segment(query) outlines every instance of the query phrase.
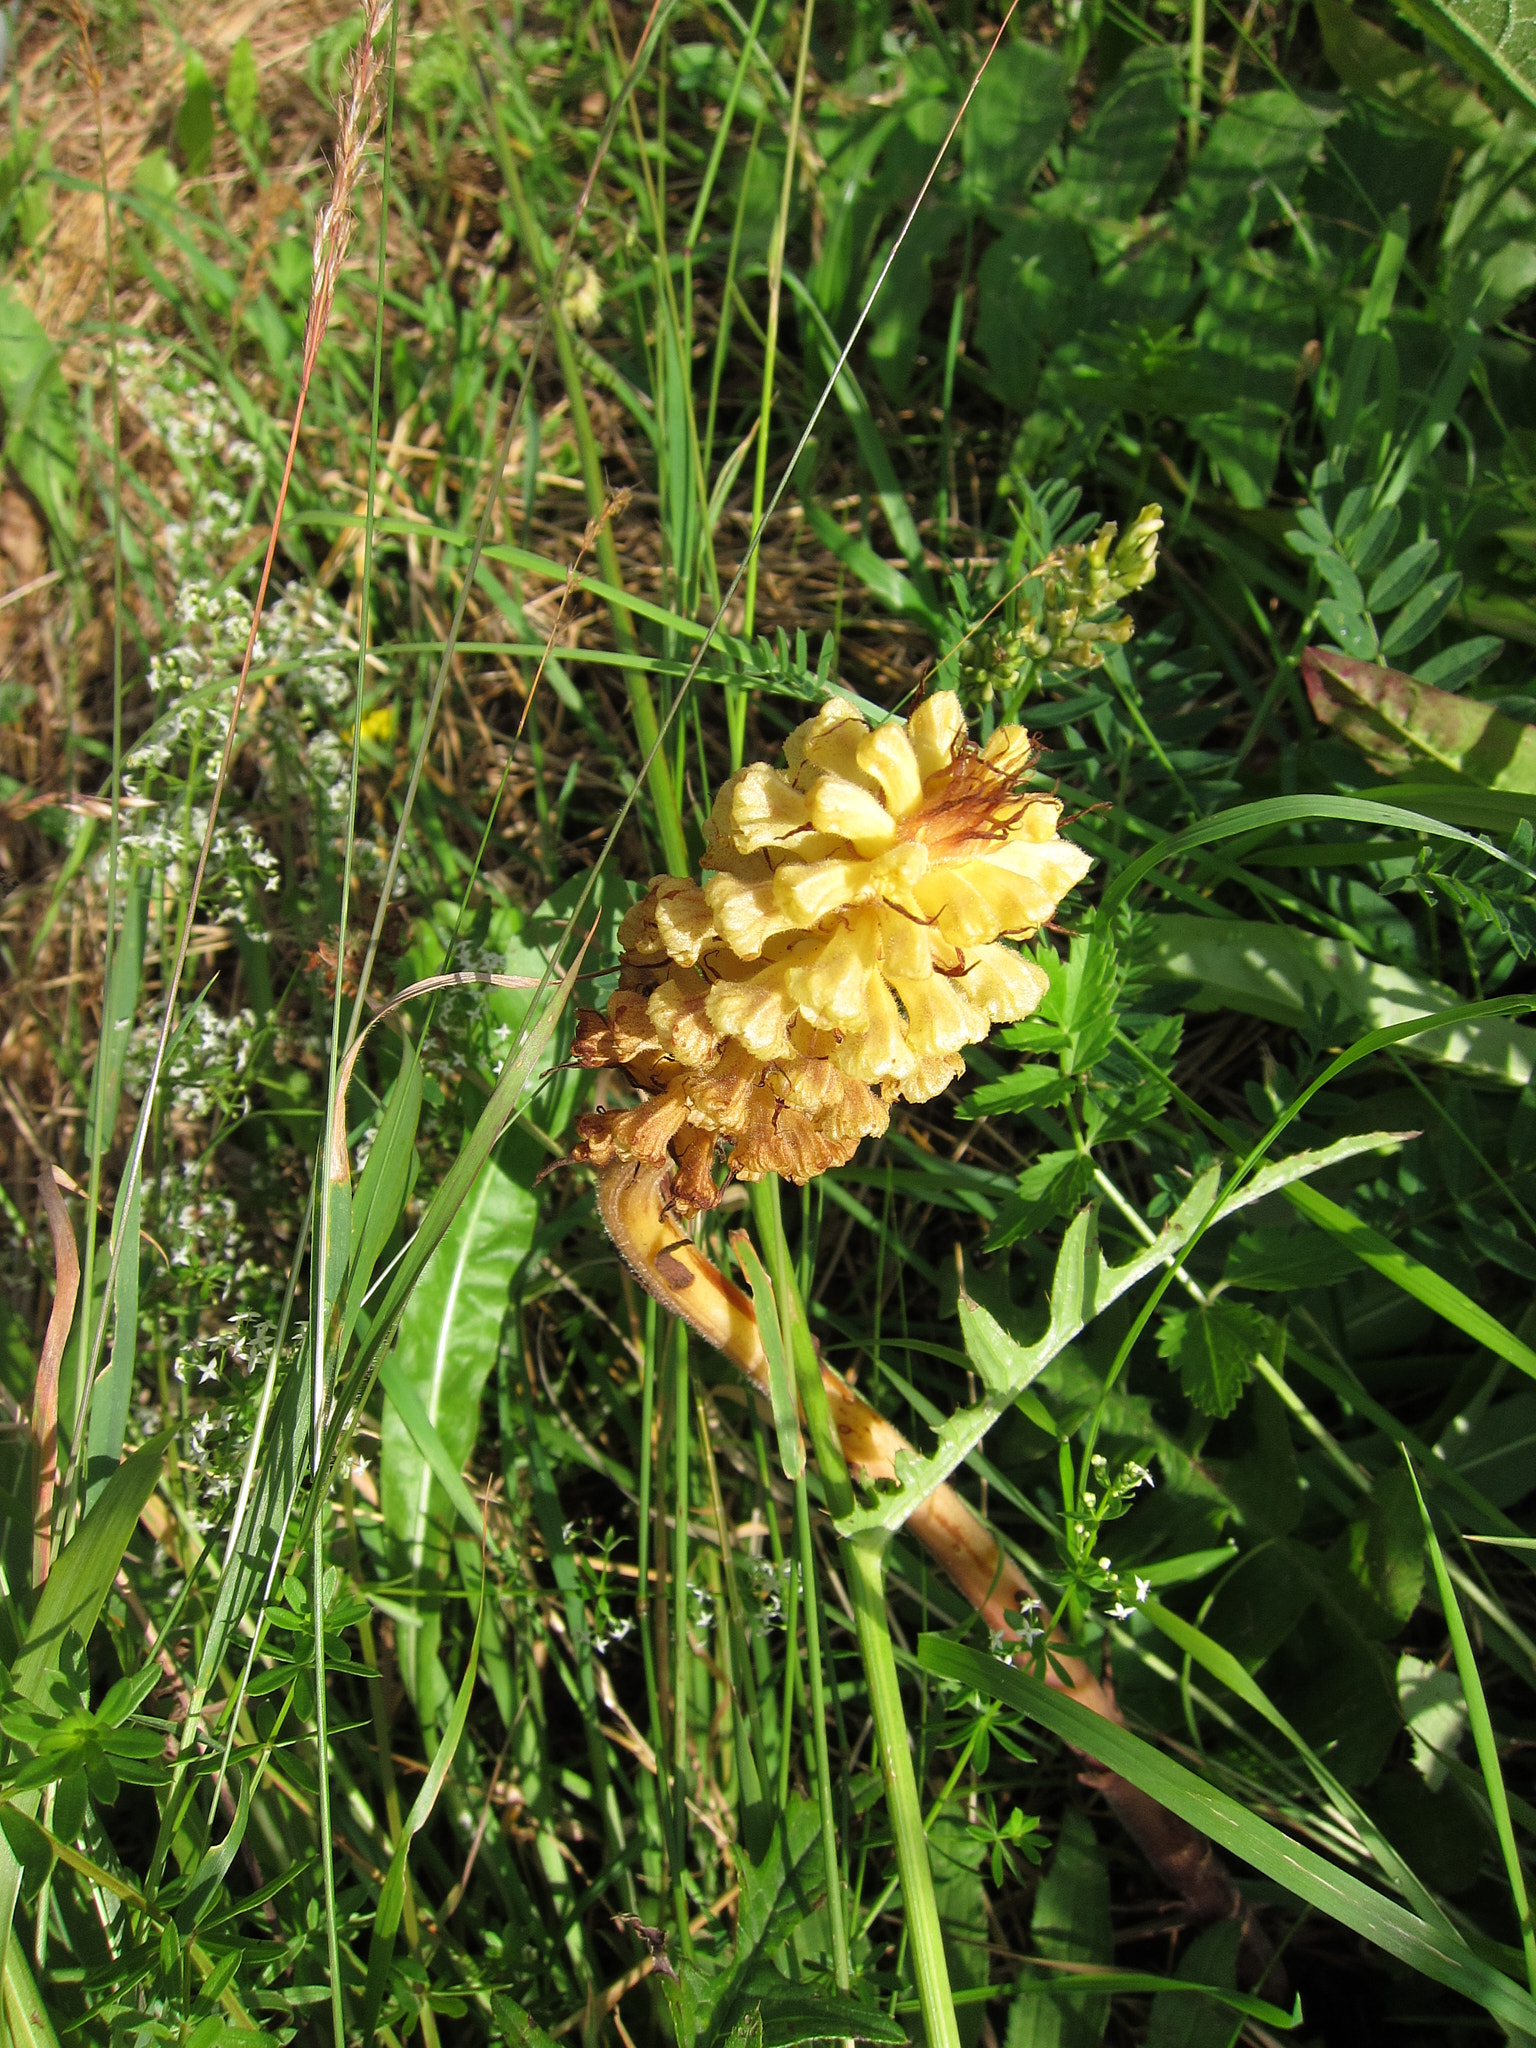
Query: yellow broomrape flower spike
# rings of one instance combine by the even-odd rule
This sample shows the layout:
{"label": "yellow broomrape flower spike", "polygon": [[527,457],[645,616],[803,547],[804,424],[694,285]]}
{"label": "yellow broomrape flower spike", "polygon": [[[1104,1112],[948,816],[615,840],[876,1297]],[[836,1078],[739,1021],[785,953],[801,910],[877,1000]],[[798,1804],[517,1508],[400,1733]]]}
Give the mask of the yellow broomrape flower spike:
{"label": "yellow broomrape flower spike", "polygon": [[964,1071],[964,1049],[1037,1008],[1047,977],[1010,942],[1032,939],[1091,865],[1086,853],[1059,835],[1060,801],[1022,786],[1037,749],[1021,727],[1001,726],[982,749],[970,742],[958,697],[946,691],[927,698],[910,719],[871,727],[846,703],[832,700],[787,739],[783,769],[753,763],[723,785],[712,813],[704,884],[659,877],[621,924],[621,984],[604,1013],[582,1012],[574,1056],[588,1066],[622,1066],[646,1099],[636,1108],[584,1115],[576,1157],[601,1167],[618,1160],[672,1165],[674,1211],[690,1215],[719,1201],[714,1162],[722,1146],[738,1180],[775,1172],[799,1184],[849,1159],[863,1138],[885,1131],[892,1102],[929,1100]]}

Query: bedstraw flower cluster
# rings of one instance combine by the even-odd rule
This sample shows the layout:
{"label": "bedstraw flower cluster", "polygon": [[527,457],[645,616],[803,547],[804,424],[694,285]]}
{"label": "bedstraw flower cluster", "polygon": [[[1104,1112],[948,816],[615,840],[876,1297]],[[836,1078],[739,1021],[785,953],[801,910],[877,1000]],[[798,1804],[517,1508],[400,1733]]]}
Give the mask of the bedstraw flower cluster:
{"label": "bedstraw flower cluster", "polygon": [[1035,1010],[1048,984],[1041,968],[1004,941],[1032,938],[1090,866],[1087,854],[1059,837],[1060,802],[1023,786],[1036,749],[1020,726],[1001,726],[983,748],[970,741],[957,695],[929,696],[909,719],[872,727],[843,701],[832,701],[788,738],[783,769],[755,763],[725,783],[713,808],[703,883],[659,877],[621,925],[622,974],[605,1013],[581,1012],[574,1055],[583,1065],[624,1067],[644,1098],[637,1107],[584,1115],[576,1157],[602,1168],[614,1160],[671,1161],[675,1207],[688,1214],[716,1204],[715,1155],[723,1145],[734,1177],[752,1181],[771,1171],[800,1184],[850,1158],[862,1139],[885,1131],[893,1101],[928,1101],[964,1071],[963,1049]]}

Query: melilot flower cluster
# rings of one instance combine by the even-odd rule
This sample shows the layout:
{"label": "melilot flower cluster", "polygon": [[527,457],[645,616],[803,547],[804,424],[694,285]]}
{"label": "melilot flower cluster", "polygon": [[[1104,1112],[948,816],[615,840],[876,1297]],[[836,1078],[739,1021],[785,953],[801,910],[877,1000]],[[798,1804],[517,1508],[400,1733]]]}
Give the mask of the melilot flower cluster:
{"label": "melilot flower cluster", "polygon": [[605,1013],[581,1012],[574,1055],[583,1065],[624,1067],[645,1098],[638,1107],[582,1117],[576,1157],[601,1167],[615,1160],[672,1161],[675,1206],[688,1213],[718,1201],[714,1158],[723,1144],[734,1177],[752,1181],[771,1171],[800,1184],[850,1158],[862,1139],[885,1131],[893,1101],[925,1102],[964,1072],[963,1048],[1035,1010],[1048,985],[1043,970],[1005,941],[1031,939],[1089,867],[1088,855],[1059,836],[1060,802],[1023,784],[1036,750],[1022,727],[1002,725],[982,748],[969,740],[958,696],[945,691],[925,699],[910,719],[874,726],[836,699],[788,737],[784,769],[754,763],[728,780],[714,805],[703,883],[659,877],[621,925],[622,977]]}

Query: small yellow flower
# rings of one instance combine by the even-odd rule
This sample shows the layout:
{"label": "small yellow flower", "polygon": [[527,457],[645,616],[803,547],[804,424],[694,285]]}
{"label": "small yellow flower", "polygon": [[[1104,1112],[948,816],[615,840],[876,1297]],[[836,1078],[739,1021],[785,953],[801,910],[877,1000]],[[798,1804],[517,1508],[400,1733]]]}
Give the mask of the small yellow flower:
{"label": "small yellow flower", "polygon": [[[361,737],[364,742],[387,745],[393,741],[396,729],[396,715],[393,706],[384,706],[364,714],[360,727]],[[353,729],[349,726],[341,730],[339,736],[344,744],[350,744]]]}
{"label": "small yellow flower", "polygon": [[679,1205],[707,1208],[717,1197],[711,1170],[715,1139],[727,1143],[738,1179],[775,1171],[800,1182],[850,1157],[863,1137],[884,1131],[891,1101],[926,1101],[964,1071],[963,1049],[1036,1008],[1048,984],[1043,971],[1007,941],[1031,939],[1089,867],[1088,855],[1059,836],[1060,802],[1020,787],[1035,750],[1022,728],[1005,725],[979,750],[969,741],[957,696],[935,693],[904,723],[893,719],[873,729],[848,704],[832,700],[788,738],[783,770],[755,763],[724,784],[712,812],[705,885],[661,877],[620,926],[624,974],[605,1016],[584,1012],[575,1055],[586,1065],[622,1064],[651,1099],[637,1109],[584,1117],[582,1158],[676,1158]]}

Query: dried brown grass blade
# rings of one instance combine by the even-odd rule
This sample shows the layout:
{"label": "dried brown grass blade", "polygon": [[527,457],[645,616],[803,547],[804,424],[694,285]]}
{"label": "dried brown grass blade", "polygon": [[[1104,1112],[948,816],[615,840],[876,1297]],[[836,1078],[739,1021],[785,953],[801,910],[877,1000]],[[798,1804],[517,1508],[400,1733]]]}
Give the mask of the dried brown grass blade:
{"label": "dried brown grass blade", "polygon": [[75,1311],[80,1275],[79,1255],[73,1228],[61,1194],[59,1170],[47,1161],[38,1175],[38,1188],[51,1235],[55,1269],[54,1296],[37,1371],[32,1406],[32,1428],[36,1478],[33,1559],[33,1590],[42,1587],[50,1569],[52,1507],[57,1475],[57,1426],[60,1365]]}

